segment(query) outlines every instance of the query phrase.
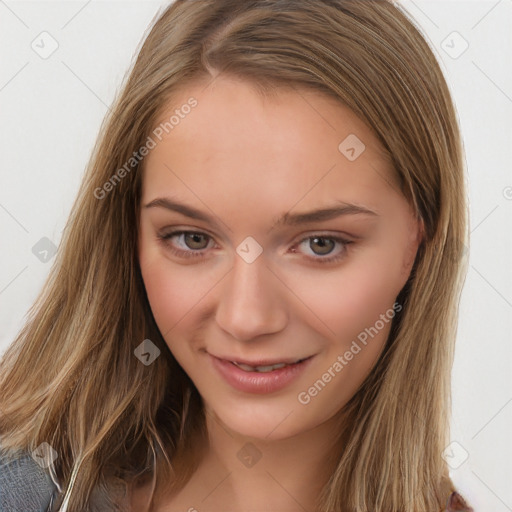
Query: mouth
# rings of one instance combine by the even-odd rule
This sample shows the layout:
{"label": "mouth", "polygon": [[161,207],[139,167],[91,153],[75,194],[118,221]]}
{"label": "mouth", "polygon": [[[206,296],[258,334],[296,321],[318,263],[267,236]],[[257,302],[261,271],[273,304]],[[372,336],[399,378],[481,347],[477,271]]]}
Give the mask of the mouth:
{"label": "mouth", "polygon": [[289,361],[269,362],[267,361],[263,363],[259,361],[257,362],[249,363],[225,359],[234,365],[243,370],[247,372],[252,372],[267,373],[300,363],[308,359],[313,356],[306,357]]}
{"label": "mouth", "polygon": [[218,373],[230,386],[245,393],[260,394],[276,392],[285,388],[290,385],[303,374],[310,365],[314,355],[306,357],[275,359],[258,360],[250,361],[241,361],[232,357],[219,357],[209,354],[211,362]]}

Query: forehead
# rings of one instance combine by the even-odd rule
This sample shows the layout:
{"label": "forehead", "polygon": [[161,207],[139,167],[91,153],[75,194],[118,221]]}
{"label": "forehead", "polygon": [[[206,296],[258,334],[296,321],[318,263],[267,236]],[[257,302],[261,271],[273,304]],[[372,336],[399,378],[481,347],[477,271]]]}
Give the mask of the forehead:
{"label": "forehead", "polygon": [[[218,202],[227,208],[239,201],[246,207],[265,204],[270,208],[278,203],[281,208],[290,208],[300,200],[303,206],[336,199],[373,201],[385,194],[396,194],[398,189],[390,160],[373,131],[348,108],[334,98],[319,92],[297,88],[279,89],[264,98],[249,82],[218,76],[210,85],[202,83],[189,86],[177,92],[160,115],[156,128],[166,126],[156,144],[144,161],[144,179],[143,194],[149,199],[164,193],[193,197]],[[182,108],[192,97],[198,103],[192,108]],[[174,116],[172,127],[168,121]]]}

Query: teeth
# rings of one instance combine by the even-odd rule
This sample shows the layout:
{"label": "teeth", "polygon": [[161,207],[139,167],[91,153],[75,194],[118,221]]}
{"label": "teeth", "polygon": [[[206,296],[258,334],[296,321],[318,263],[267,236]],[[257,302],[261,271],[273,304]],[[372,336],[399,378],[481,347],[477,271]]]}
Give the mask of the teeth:
{"label": "teeth", "polygon": [[260,372],[264,373],[279,369],[289,365],[285,364],[287,363],[279,363],[274,365],[264,366],[252,367],[248,365],[241,363],[231,362],[234,364],[238,367],[245,371]]}

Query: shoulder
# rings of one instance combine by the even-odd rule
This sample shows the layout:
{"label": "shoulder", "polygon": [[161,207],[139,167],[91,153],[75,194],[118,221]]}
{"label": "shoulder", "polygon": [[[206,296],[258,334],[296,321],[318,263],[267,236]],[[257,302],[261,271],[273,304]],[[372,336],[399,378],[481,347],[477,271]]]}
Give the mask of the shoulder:
{"label": "shoulder", "polygon": [[50,476],[48,470],[37,464],[30,454],[25,452],[15,458],[9,456],[0,449],[0,512],[11,512],[17,510],[22,510],[26,512],[42,512],[47,510],[52,501],[52,497],[57,489]]}
{"label": "shoulder", "polygon": [[447,502],[446,512],[473,512],[473,508],[469,506],[460,494],[454,491],[451,494]]}

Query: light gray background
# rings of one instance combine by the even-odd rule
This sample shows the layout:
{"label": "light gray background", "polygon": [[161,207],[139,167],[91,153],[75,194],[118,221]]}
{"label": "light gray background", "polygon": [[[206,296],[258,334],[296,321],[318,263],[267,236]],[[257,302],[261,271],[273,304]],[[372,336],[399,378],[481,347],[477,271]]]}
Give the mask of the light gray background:
{"label": "light gray background", "polygon": [[[0,1],[0,241],[0,355],[6,349],[23,323],[25,314],[42,287],[53,259],[43,263],[31,250],[45,236],[57,246],[101,123],[150,22],[167,1]],[[512,0],[438,1],[402,0],[403,4],[415,18],[440,59],[456,103],[466,150],[471,216],[470,264],[462,299],[453,381],[452,443],[445,453],[455,483],[479,511],[512,512],[512,442],[510,436],[512,424],[512,133],[510,122],[512,111]],[[58,43],[57,51],[44,60],[31,46],[50,48],[50,36],[39,35],[46,30]]]}

